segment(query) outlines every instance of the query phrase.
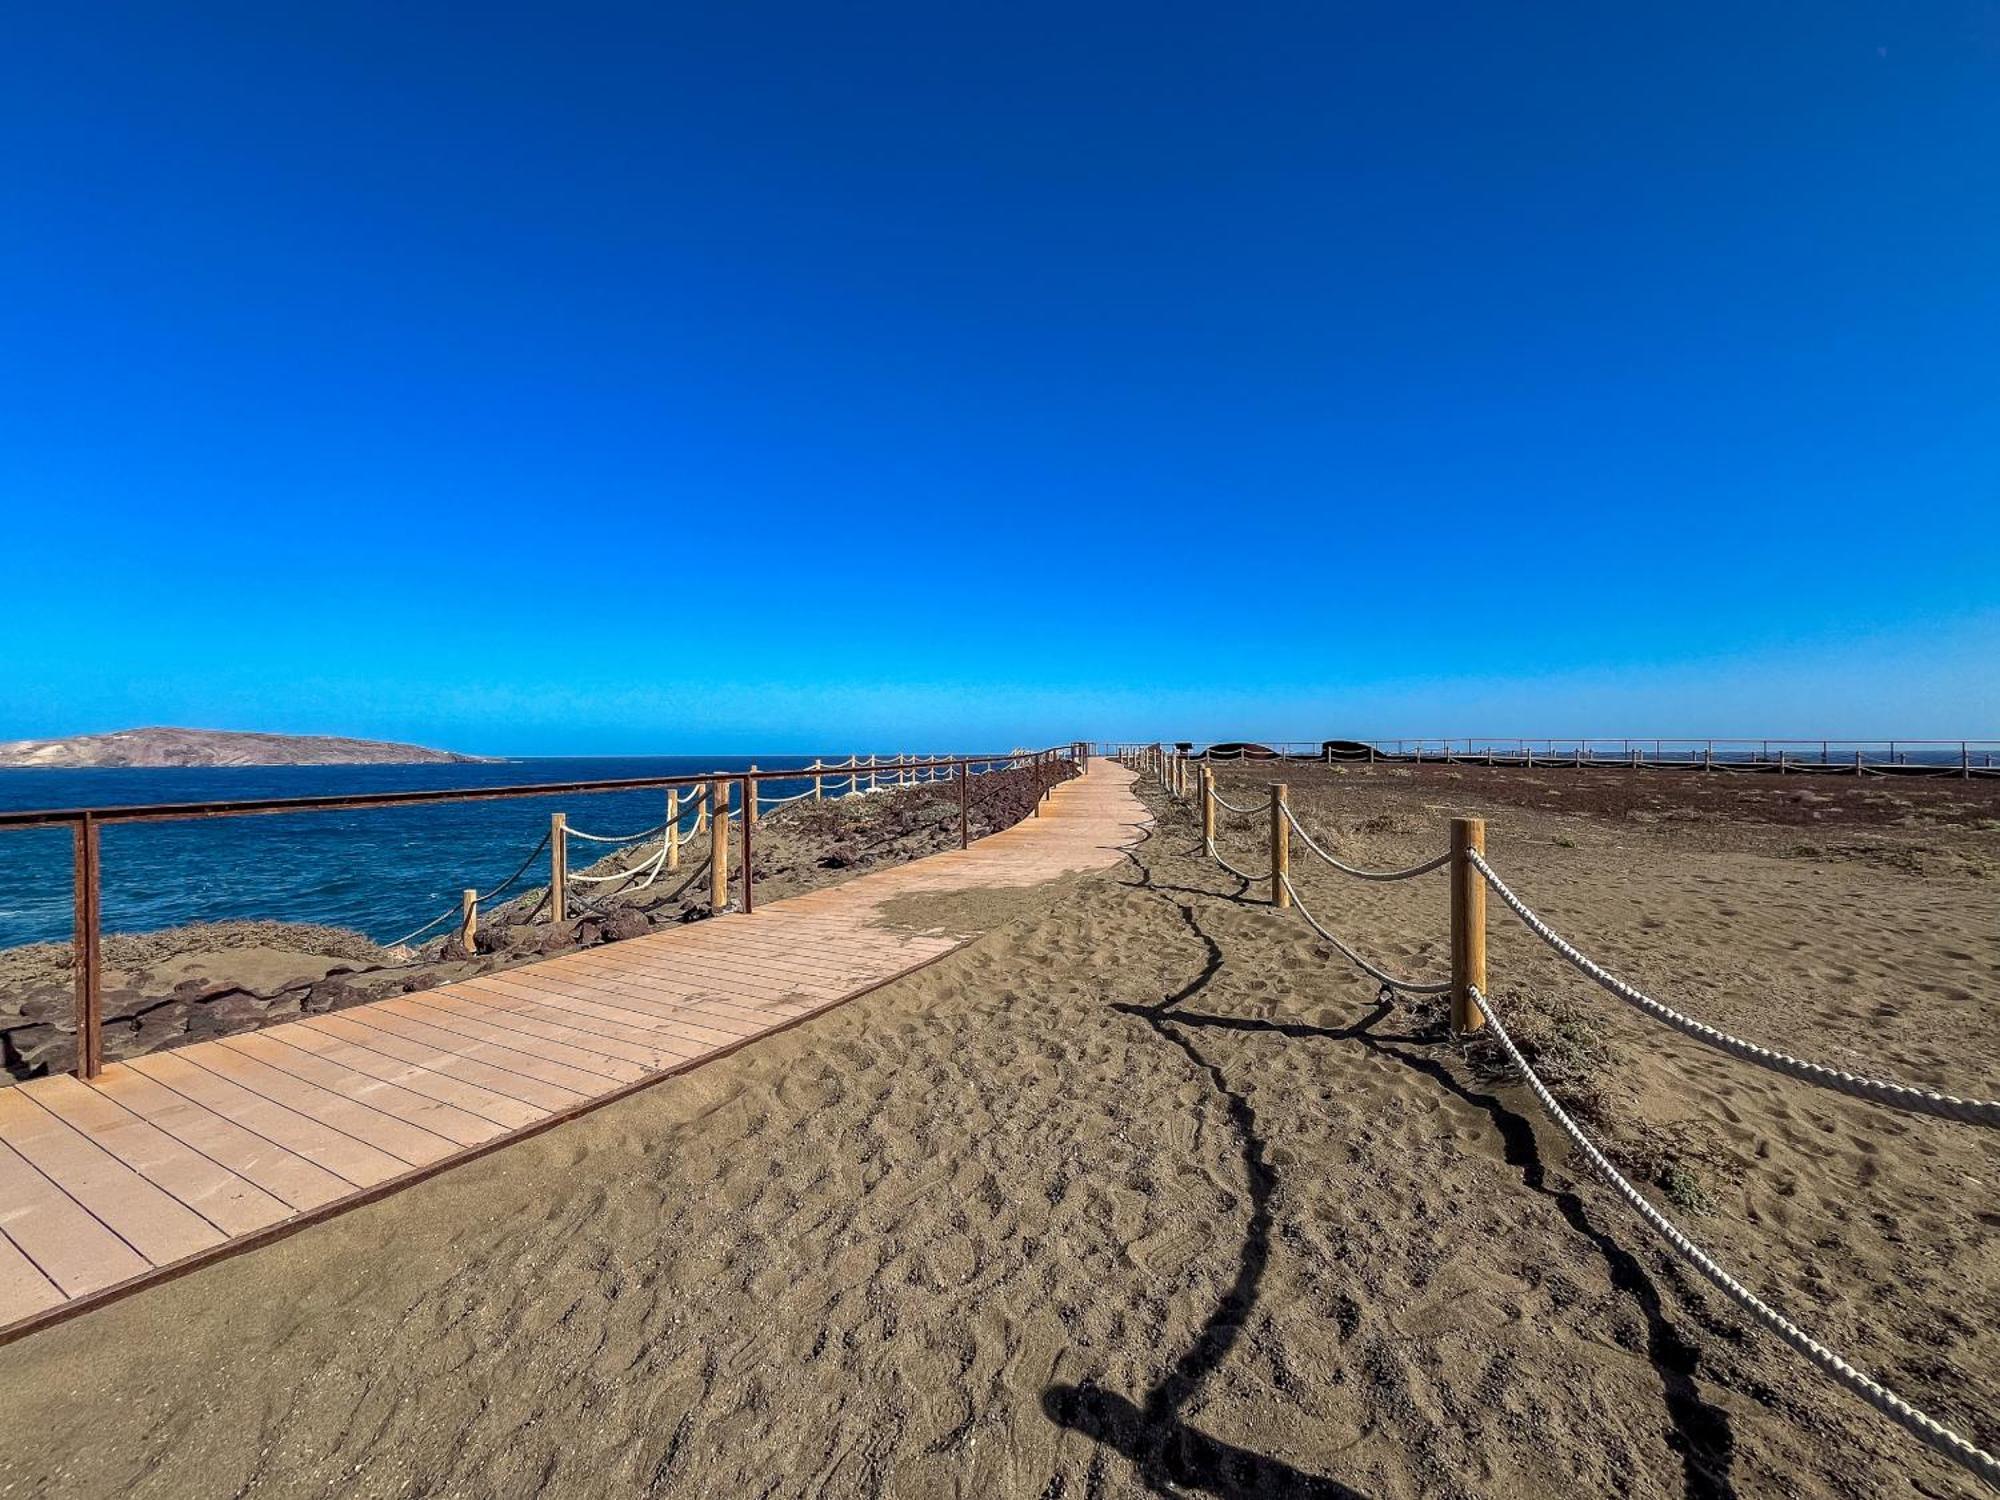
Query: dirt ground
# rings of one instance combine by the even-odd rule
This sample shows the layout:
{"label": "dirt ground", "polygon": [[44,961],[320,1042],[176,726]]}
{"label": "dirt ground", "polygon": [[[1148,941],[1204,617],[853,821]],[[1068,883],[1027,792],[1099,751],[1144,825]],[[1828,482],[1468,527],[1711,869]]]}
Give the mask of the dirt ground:
{"label": "dirt ground", "polygon": [[[313,1495],[1212,1496],[1974,1496],[1974,1483],[1824,1381],[1662,1256],[1633,1216],[1588,1176],[1487,1049],[1451,1042],[1433,1005],[1390,1002],[1299,922],[1197,855],[1185,817],[1164,807],[1152,836],[1112,875],[953,901],[952,919],[992,929],[967,949],[792,1032],[345,1216],[0,1349],[0,1494]],[[1994,1004],[2000,957],[2000,840],[1972,820],[1829,824],[1812,834],[1740,811],[1731,823],[1556,810],[1486,797],[1470,772],[1285,767],[1301,820],[1350,860],[1404,864],[1439,847],[1450,811],[1487,812],[1494,864],[1601,960],[1715,1023],[1823,1060],[1991,1098],[2000,1088]],[[1492,959],[1495,1002],[1622,1161],[1726,1265],[1859,1364],[1989,1449],[2000,1443],[2000,1281],[1992,1133],[1878,1109],[1758,1071],[1660,1030],[1576,978],[1496,910]],[[1320,918],[1383,963],[1426,977],[1446,967],[1444,880],[1356,884],[1293,856],[1301,893]],[[1225,826],[1224,851],[1254,869],[1259,824]],[[1257,796],[1268,773],[1224,772],[1225,796]]]}

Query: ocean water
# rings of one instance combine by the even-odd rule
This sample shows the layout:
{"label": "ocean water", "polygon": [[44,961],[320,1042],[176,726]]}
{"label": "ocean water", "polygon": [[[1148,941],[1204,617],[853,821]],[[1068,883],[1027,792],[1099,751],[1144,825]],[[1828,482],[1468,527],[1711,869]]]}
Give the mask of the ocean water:
{"label": "ocean water", "polygon": [[[102,917],[105,932],[143,932],[199,921],[264,919],[319,923],[357,929],[380,941],[391,940],[456,904],[464,887],[488,890],[511,874],[546,831],[550,813],[563,810],[573,826],[614,836],[645,830],[663,821],[666,793],[665,789],[108,826],[101,829]],[[545,758],[467,765],[0,770],[0,809],[125,805],[659,777],[741,770],[753,762],[766,771],[808,766],[813,755],[749,757]],[[69,938],[72,919],[71,835],[66,829],[0,829],[0,946]],[[811,787],[805,779],[762,783],[765,796],[782,796]],[[595,858],[596,845],[571,844],[572,869]],[[545,879],[546,855],[522,880],[531,887]]]}

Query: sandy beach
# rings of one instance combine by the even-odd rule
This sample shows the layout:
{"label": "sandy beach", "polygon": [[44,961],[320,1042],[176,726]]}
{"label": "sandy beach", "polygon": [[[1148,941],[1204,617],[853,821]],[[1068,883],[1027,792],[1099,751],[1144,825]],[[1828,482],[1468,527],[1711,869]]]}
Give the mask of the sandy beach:
{"label": "sandy beach", "polygon": [[[984,930],[972,946],[793,1031],[345,1216],[0,1349],[0,1494],[1020,1496],[1297,1495],[1972,1496],[1974,1483],[1828,1384],[1681,1271],[1577,1162],[1487,1046],[1451,1042],[1436,1004],[1389,1001],[1297,920],[1196,853],[1192,825],[1152,796],[1159,822],[1121,870],[900,913]],[[2000,1074],[1991,1000],[2000,971],[2000,814],[1986,785],[1840,789],[1831,783],[1727,782],[1595,772],[1290,766],[1224,768],[1223,794],[1244,803],[1281,775],[1304,824],[1350,860],[1397,865],[1437,851],[1451,812],[1486,814],[1493,863],[1581,945],[1634,981],[1723,1027],[1832,1063],[1990,1098]],[[1496,908],[1492,991],[1539,1067],[1649,1193],[1744,1280],[1885,1382],[1986,1447],[2000,1443],[2000,1279],[1991,1134],[1876,1108],[1757,1071],[1663,1031],[1584,983]],[[1293,873],[1315,914],[1380,962],[1415,976],[1447,966],[1443,877],[1394,886],[1346,882],[1294,851]],[[1262,825],[1224,825],[1224,852],[1256,869]]]}

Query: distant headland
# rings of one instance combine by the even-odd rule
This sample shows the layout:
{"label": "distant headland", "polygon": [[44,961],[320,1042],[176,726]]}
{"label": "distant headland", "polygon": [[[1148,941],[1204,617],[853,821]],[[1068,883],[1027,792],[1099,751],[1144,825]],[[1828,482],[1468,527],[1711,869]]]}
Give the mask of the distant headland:
{"label": "distant headland", "polygon": [[399,743],[329,736],[163,727],[148,727],[63,738],[0,742],[0,768],[112,768],[380,764],[492,763],[500,759]]}

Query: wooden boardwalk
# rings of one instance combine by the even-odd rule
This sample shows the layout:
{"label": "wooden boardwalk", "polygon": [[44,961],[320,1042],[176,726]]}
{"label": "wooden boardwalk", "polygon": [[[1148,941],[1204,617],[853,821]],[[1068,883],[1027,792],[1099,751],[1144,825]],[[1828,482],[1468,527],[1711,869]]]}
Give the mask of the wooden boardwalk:
{"label": "wooden boardwalk", "polygon": [[836,1005],[963,946],[966,935],[885,925],[884,904],[912,894],[1025,885],[1116,864],[1145,815],[1123,767],[1093,759],[1088,774],[1056,788],[1039,817],[956,850],[732,915],[369,1004],[109,1065],[89,1085],[64,1074],[0,1089],[0,1338],[10,1337],[206,1260],[274,1237],[664,1079]]}

